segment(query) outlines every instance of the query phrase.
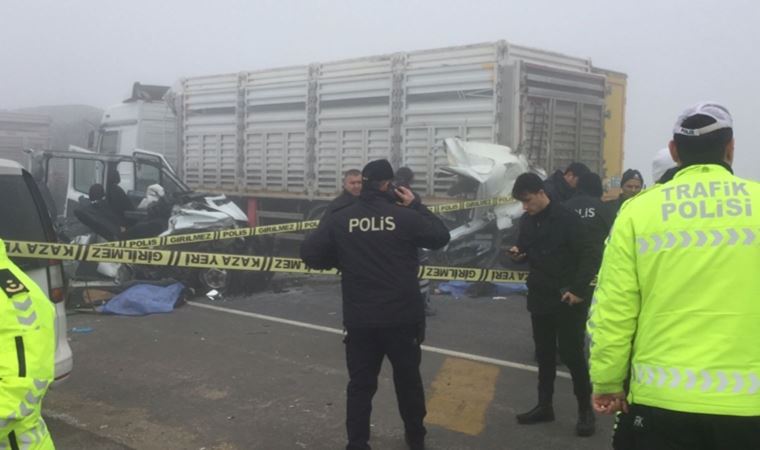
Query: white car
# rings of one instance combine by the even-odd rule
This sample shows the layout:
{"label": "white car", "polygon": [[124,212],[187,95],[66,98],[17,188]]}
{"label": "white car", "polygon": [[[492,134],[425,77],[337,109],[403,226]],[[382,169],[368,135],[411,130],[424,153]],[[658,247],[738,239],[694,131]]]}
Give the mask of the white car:
{"label": "white car", "polygon": [[[13,199],[13,201],[0,202],[0,237],[4,240],[16,240],[46,242],[57,242],[52,220],[40,190],[28,171],[14,161],[0,159],[0,191],[5,199]],[[48,298],[56,305],[56,334],[55,381],[63,380],[71,373],[73,365],[73,355],[67,339],[67,323],[65,305],[65,286],[63,274],[63,267],[60,261],[26,258],[13,258],[14,262],[48,294]]]}

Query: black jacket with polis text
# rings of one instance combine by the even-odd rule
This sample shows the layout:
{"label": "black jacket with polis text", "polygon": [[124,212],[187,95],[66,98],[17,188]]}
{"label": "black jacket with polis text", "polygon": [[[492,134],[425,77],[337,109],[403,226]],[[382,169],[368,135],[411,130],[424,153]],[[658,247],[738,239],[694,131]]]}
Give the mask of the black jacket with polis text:
{"label": "black jacket with polis text", "polygon": [[419,261],[418,248],[438,249],[447,244],[450,238],[447,227],[423,205],[416,201],[408,207],[398,206],[385,193],[365,189],[356,201],[325,215],[316,231],[307,237],[301,246],[301,257],[310,268],[321,269],[337,268],[341,271],[343,300],[343,324],[348,328],[388,327],[421,323],[424,319],[424,305],[418,282]]}
{"label": "black jacket with polis text", "polygon": [[[607,239],[615,217],[606,204],[599,199],[581,192],[578,193],[565,202],[564,206],[576,212],[579,216],[587,234],[588,244],[591,248],[593,259],[594,272],[597,273],[601,264],[605,240]],[[590,298],[594,288],[589,288],[583,298]]]}
{"label": "black jacket with polis text", "polygon": [[588,287],[595,274],[595,263],[592,249],[588,242],[588,235],[577,213],[552,200],[545,209],[536,215],[524,214],[520,221],[520,229],[517,247],[527,255],[530,267],[527,281],[528,291],[528,308],[531,313],[537,314],[558,312],[569,306],[561,302],[562,290],[567,290],[584,299],[584,305],[589,305],[591,299],[587,298]]}

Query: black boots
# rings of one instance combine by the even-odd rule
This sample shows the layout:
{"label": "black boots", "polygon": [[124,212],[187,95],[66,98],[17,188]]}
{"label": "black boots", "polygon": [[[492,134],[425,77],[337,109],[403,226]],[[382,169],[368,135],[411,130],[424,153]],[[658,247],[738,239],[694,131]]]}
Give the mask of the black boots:
{"label": "black boots", "polygon": [[424,439],[424,434],[421,436],[413,436],[409,434],[405,434],[405,440],[410,450],[425,450]]}
{"label": "black boots", "polygon": [[[553,408],[552,404],[539,404],[531,410],[516,416],[518,423],[523,425],[545,422],[550,422],[555,420]],[[580,408],[578,415],[578,419],[575,430],[577,435],[583,437],[587,437],[592,436],[595,432],[595,416],[592,409],[588,408]]]}
{"label": "black boots", "polygon": [[576,435],[583,437],[587,437],[592,436],[595,432],[595,416],[591,408],[585,408],[579,410],[578,420],[576,426]]}
{"label": "black boots", "polygon": [[552,404],[539,404],[530,411],[517,415],[516,417],[519,424],[531,424],[554,421],[555,418]]}

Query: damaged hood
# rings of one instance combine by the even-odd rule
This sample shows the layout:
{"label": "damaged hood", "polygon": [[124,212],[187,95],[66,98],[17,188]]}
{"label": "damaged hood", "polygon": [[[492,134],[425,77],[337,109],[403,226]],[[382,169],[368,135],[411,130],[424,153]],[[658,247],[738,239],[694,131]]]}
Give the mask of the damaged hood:
{"label": "damaged hood", "polygon": [[[477,181],[479,185],[476,195],[476,199],[486,199],[496,197],[510,197],[513,184],[518,175],[531,170],[525,156],[515,154],[511,148],[494,144],[464,141],[458,138],[449,138],[444,140],[444,145],[449,166],[442,167],[441,170]],[[493,212],[496,216],[498,229],[504,229],[511,227],[514,219],[519,218],[523,214],[521,203],[515,202],[494,207]],[[477,218],[489,212],[486,208],[479,208],[475,213]]]}

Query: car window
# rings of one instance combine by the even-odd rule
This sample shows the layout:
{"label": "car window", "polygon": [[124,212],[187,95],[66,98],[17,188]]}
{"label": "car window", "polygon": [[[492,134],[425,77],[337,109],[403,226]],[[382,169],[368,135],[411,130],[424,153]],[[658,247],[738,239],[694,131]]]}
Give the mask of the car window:
{"label": "car window", "polygon": [[135,191],[142,193],[147,192],[147,188],[151,185],[156,184],[160,184],[161,181],[160,176],[160,169],[151,164],[137,162],[135,163],[137,175],[136,176]]}
{"label": "car window", "polygon": [[100,153],[109,154],[119,154],[119,131],[105,131],[101,136],[101,142]]}
{"label": "car window", "polygon": [[74,181],[73,186],[75,190],[88,196],[90,187],[91,186],[96,183],[102,183],[104,168],[104,164],[100,161],[81,159],[74,159]]}
{"label": "car window", "polygon": [[[0,190],[5,198],[13,198],[13,202],[0,202],[0,237],[5,240],[16,240],[46,242],[53,240],[52,223],[48,215],[41,196],[34,182],[28,172],[23,172],[23,176],[15,175],[0,175]],[[47,262],[43,259],[13,258],[14,262],[23,269],[33,268],[46,266]]]}

